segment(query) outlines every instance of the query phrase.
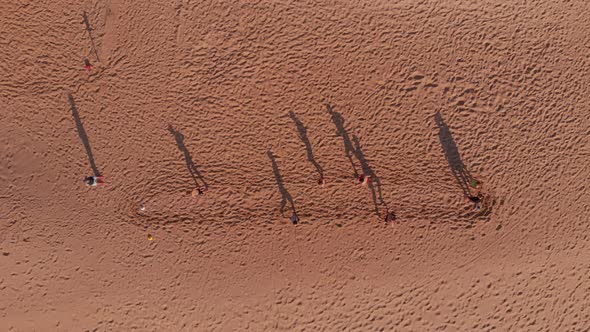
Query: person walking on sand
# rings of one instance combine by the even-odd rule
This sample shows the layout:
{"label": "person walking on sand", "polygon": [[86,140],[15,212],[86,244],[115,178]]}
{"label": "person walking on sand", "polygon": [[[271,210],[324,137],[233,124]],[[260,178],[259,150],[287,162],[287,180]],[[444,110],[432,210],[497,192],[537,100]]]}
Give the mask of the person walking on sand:
{"label": "person walking on sand", "polygon": [[371,181],[371,176],[363,174],[361,174],[358,176],[358,180],[359,184],[363,185],[364,186],[368,185]]}
{"label": "person walking on sand", "polygon": [[480,210],[482,206],[482,201],[483,197],[480,192],[477,195],[473,196],[465,196],[467,200],[473,203],[474,205],[474,209],[476,210]]}
{"label": "person walking on sand", "polygon": [[196,187],[192,192],[192,197],[196,198],[197,196],[201,196],[205,194],[207,188],[205,187]]}
{"label": "person walking on sand", "polygon": [[318,185],[320,185],[321,187],[325,187],[324,186],[326,182],[323,176],[321,176],[318,180]]}
{"label": "person walking on sand", "polygon": [[92,66],[88,59],[86,59],[84,60],[85,70],[87,71],[91,71],[92,67]]}
{"label": "person walking on sand", "polygon": [[385,211],[385,216],[384,220],[386,224],[390,223],[396,220],[396,217],[394,212],[393,211],[389,211],[389,210],[386,206]]}
{"label": "person walking on sand", "polygon": [[299,218],[296,213],[293,213],[291,217],[290,216],[290,221],[295,225],[299,223]]}
{"label": "person walking on sand", "polygon": [[83,181],[89,186],[95,186],[104,185],[104,180],[103,182],[104,176],[100,175],[98,176],[90,176],[86,177]]}

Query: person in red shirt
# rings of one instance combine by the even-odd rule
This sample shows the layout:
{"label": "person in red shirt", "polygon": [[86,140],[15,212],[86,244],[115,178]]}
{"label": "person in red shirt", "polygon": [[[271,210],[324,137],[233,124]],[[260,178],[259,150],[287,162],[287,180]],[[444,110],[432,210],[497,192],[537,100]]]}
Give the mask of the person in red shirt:
{"label": "person in red shirt", "polygon": [[87,58],[86,60],[85,58],[84,62],[85,66],[85,70],[88,71],[90,71],[92,68],[92,66]]}

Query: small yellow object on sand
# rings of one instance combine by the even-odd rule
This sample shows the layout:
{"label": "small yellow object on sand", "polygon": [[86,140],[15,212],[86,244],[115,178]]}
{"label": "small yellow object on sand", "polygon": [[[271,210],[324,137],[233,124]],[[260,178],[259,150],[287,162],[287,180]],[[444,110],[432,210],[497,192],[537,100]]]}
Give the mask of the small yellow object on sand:
{"label": "small yellow object on sand", "polygon": [[148,240],[151,241],[153,240],[153,236],[150,234],[148,234],[147,237]]}

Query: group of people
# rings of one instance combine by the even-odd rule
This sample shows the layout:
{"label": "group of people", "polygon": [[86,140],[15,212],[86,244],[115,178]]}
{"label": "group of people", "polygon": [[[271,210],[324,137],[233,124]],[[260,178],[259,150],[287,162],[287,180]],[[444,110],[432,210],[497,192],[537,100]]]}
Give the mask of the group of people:
{"label": "group of people", "polygon": [[[473,188],[478,190],[474,193],[470,193],[469,189],[465,195],[465,200],[473,204],[476,211],[481,210],[484,202],[484,196],[479,187],[479,183],[473,179],[470,185]],[[83,181],[86,185],[94,187],[104,185],[104,176],[100,175],[87,176]],[[358,183],[364,186],[368,186],[373,180],[371,175],[364,174],[360,174],[357,179]],[[386,223],[390,223],[396,220],[395,213],[385,206],[384,221]],[[192,191],[191,195],[194,197],[201,196],[205,194],[207,187],[205,186],[199,186]],[[86,71],[92,71],[92,66],[88,59],[84,59],[84,67]],[[290,220],[294,224],[299,224],[299,218],[294,213]],[[326,182],[322,174],[318,181],[318,185],[323,187]]]}
{"label": "group of people", "polygon": [[[474,210],[481,210],[484,198],[483,193],[479,189],[479,183],[474,180],[471,184],[472,187],[478,189],[475,193],[465,196],[466,201],[474,204]],[[104,176],[99,175],[97,176],[87,176],[83,181],[89,186],[100,186],[104,185]],[[385,208],[384,221],[386,223],[390,223],[396,220],[395,213],[387,208]],[[367,186],[372,180],[370,175],[360,174],[357,179],[357,180],[360,185]],[[204,195],[207,189],[203,187],[197,187],[192,191],[191,195],[196,198],[198,196]],[[289,220],[294,224],[299,224],[299,218],[294,214]],[[325,184],[325,180],[322,176],[318,181],[318,184],[322,186]]]}

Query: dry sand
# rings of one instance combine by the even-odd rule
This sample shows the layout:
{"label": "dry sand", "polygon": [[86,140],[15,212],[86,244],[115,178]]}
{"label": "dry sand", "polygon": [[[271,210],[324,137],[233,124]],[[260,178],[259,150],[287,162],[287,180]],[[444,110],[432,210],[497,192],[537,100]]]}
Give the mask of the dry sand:
{"label": "dry sand", "polygon": [[[590,331],[589,166],[590,162],[589,5],[587,1],[278,1],[5,1],[0,6],[0,331]],[[487,207],[475,214],[463,199],[466,179],[482,181]],[[81,180],[94,171],[105,174],[105,187],[85,187]],[[397,214],[395,223],[384,224],[378,188],[384,203]],[[357,170],[374,176],[370,186],[357,185],[351,160]],[[293,203],[301,223],[294,227],[289,220]],[[196,182],[207,189],[205,195],[191,195]],[[85,57],[94,65],[90,73],[84,70]],[[316,184],[322,170],[326,185]],[[85,30],[84,11],[91,31]],[[284,216],[279,212],[284,194]]]}

